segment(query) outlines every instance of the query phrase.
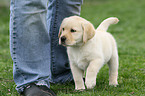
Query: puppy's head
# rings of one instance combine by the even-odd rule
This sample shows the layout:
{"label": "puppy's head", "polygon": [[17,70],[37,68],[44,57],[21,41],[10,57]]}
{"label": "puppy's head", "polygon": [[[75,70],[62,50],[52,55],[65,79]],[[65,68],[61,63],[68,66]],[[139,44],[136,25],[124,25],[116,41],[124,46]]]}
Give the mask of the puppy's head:
{"label": "puppy's head", "polygon": [[73,16],[66,18],[63,20],[61,25],[60,28],[58,38],[59,36],[59,44],[65,46],[76,46],[81,45],[85,43],[92,38],[95,34],[95,30],[92,24],[88,21],[78,16]]}

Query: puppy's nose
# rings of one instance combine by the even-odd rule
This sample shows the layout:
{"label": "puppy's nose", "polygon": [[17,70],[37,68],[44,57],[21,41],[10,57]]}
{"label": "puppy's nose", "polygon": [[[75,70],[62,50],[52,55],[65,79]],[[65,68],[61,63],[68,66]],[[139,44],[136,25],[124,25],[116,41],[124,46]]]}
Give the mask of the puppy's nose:
{"label": "puppy's nose", "polygon": [[64,43],[65,43],[66,37],[64,36],[61,37],[61,42]]}

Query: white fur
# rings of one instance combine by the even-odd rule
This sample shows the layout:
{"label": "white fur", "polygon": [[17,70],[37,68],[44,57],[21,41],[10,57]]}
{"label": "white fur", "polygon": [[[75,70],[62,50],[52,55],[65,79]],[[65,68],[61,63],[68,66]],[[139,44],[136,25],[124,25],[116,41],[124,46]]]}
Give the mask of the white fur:
{"label": "white fur", "polygon": [[[96,84],[96,80],[97,74],[101,68],[104,64],[108,63],[109,67],[109,85],[114,85],[114,86],[118,85],[117,79],[118,73],[118,64],[119,66],[118,59],[118,55],[116,42],[112,35],[111,34],[106,32],[110,24],[116,24],[119,20],[116,18],[114,16],[103,21],[96,30],[95,36],[91,39],[81,46],[68,46],[67,48],[67,52],[69,57],[70,63],[70,65],[75,83],[75,88],[76,90],[80,90],[85,89],[85,86],[89,89],[93,88]],[[84,71],[86,71],[85,85],[83,80]]]}

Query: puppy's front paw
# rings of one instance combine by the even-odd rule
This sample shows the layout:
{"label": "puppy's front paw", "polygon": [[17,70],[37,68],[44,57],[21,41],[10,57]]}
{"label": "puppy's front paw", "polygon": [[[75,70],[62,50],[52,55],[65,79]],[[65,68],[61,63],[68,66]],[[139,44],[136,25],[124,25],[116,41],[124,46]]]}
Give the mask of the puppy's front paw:
{"label": "puppy's front paw", "polygon": [[79,88],[77,87],[74,89],[77,91],[81,91],[85,90],[85,87],[84,86]]}
{"label": "puppy's front paw", "polygon": [[93,89],[95,87],[96,83],[96,81],[87,81],[85,82],[87,89]]}

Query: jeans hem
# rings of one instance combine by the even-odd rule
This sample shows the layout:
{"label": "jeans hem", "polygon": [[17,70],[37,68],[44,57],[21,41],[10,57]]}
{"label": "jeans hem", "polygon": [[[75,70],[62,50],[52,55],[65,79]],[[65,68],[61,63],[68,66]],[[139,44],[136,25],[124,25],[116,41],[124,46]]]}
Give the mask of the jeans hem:
{"label": "jeans hem", "polygon": [[50,88],[50,83],[46,81],[49,81],[47,80],[38,80],[40,81],[35,81],[24,85],[18,88],[15,89],[17,90],[19,94],[22,94],[24,92],[25,88],[28,88],[26,87],[30,86],[30,84],[34,84],[40,86],[45,86],[49,88]]}

